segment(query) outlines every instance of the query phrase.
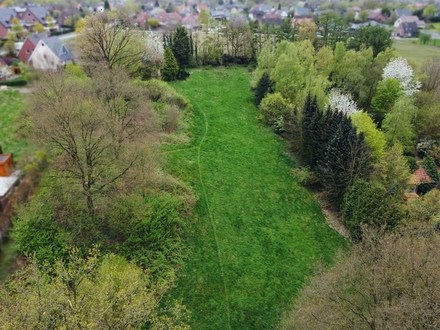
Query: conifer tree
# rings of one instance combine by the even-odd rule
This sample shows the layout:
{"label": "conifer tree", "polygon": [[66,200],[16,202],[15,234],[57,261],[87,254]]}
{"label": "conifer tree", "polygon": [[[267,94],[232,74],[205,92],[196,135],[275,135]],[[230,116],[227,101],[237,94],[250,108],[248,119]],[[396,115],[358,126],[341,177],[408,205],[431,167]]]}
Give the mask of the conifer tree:
{"label": "conifer tree", "polygon": [[105,0],[104,3],[104,10],[110,10],[110,6],[108,0]]}
{"label": "conifer tree", "polygon": [[289,149],[295,152],[299,152],[299,148],[300,146],[299,142],[301,138],[301,126],[298,119],[298,109],[295,107],[293,111],[290,112],[285,116],[283,124],[283,135],[289,146]]}
{"label": "conifer tree", "polygon": [[270,79],[270,76],[268,72],[264,72],[258,83],[254,93],[254,105],[259,106],[262,100],[266,95],[267,93],[271,93],[273,90],[273,83]]}
{"label": "conifer tree", "polygon": [[168,46],[165,50],[164,57],[164,64],[162,68],[161,73],[162,76],[165,81],[171,81],[176,80],[179,69],[176,59],[173,54],[173,53],[169,47]]}
{"label": "conifer tree", "polygon": [[303,112],[302,120],[303,142],[303,158],[306,164],[312,165],[314,152],[313,148],[315,145],[315,138],[314,136],[316,127],[318,123],[319,110],[316,97],[312,98],[311,94],[309,92],[304,105]]}
{"label": "conifer tree", "polygon": [[369,150],[364,140],[363,134],[356,134],[356,128],[351,124],[351,120],[344,115],[336,131],[328,144],[326,152],[318,173],[321,181],[324,186],[328,200],[333,204],[335,208],[339,209],[346,191],[357,179],[367,179],[371,171]]}
{"label": "conifer tree", "polygon": [[177,62],[180,69],[186,69],[190,65],[191,61],[191,50],[190,39],[188,35],[187,29],[182,26],[178,26],[174,32],[174,34],[172,38],[172,42],[171,49]]}

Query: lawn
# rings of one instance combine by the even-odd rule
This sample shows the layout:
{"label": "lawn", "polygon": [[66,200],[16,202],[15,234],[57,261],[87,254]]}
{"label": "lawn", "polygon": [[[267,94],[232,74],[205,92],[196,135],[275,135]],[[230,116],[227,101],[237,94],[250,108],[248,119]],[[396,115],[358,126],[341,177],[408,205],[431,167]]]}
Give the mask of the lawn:
{"label": "lawn", "polygon": [[440,47],[436,47],[428,45],[422,45],[418,43],[418,40],[394,40],[393,46],[396,50],[397,54],[419,65],[424,61],[428,59],[435,57],[440,57]]}
{"label": "lawn", "polygon": [[23,97],[19,91],[14,91],[11,90],[7,91],[0,91],[0,145],[2,148],[4,153],[13,153],[15,157],[20,157],[27,146],[26,142],[17,138],[15,134],[16,124],[16,118],[21,114],[24,109],[25,105]]}
{"label": "lawn", "polygon": [[174,146],[175,150],[166,150],[168,168],[177,176],[192,183],[199,197],[186,231],[186,240],[191,252],[186,266],[178,275],[178,284],[173,297],[181,298],[191,312],[191,326],[195,329],[267,329],[276,328],[283,310],[290,307],[293,298],[312,271],[317,261],[331,262],[336,251],[345,244],[344,239],[326,225],[321,209],[311,193],[297,184],[291,176],[291,170],[295,165],[292,159],[286,155],[283,141],[268,129],[261,126],[249,89],[250,74],[246,68],[195,69],[188,80],[173,84],[179,91],[189,98],[194,106],[194,114],[190,145]]}

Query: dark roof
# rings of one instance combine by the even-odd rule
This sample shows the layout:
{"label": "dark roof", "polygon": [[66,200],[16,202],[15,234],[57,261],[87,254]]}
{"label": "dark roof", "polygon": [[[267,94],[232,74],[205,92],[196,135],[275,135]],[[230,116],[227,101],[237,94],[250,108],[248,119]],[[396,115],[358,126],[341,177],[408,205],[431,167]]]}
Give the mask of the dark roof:
{"label": "dark roof", "polygon": [[310,15],[309,10],[308,8],[296,8],[294,14],[294,16],[306,16]]}
{"label": "dark roof", "polygon": [[41,41],[43,43],[52,50],[53,53],[62,61],[67,61],[72,59],[73,55],[62,42],[58,37],[54,36],[50,37],[42,38]]}
{"label": "dark roof", "polygon": [[412,14],[410,10],[406,9],[396,9],[395,12],[398,17],[405,16],[412,16]]}
{"label": "dark roof", "polygon": [[43,33],[41,34],[35,33],[31,33],[27,38],[31,40],[34,45],[37,45],[40,39],[41,40],[43,38],[47,38],[47,34]]}
{"label": "dark roof", "polygon": [[410,33],[415,34],[413,33],[418,33],[418,27],[416,22],[403,22],[405,23],[401,23],[402,28],[403,26],[404,33]]}
{"label": "dark roof", "polygon": [[42,7],[28,7],[28,10],[38,19],[39,19],[41,24],[43,24],[47,21],[44,19],[48,16],[50,16],[50,13],[46,8]]}
{"label": "dark roof", "polygon": [[16,13],[14,9],[12,8],[0,8],[0,23],[1,23],[6,27],[10,27],[12,23],[10,20],[11,20],[11,16],[14,17],[16,17]]}

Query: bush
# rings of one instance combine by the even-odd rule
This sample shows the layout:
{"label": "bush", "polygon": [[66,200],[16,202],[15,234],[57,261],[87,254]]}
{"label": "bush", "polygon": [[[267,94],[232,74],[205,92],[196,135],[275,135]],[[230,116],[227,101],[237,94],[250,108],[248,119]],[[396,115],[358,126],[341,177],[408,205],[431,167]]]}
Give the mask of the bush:
{"label": "bush", "polygon": [[429,155],[432,150],[433,150],[437,147],[436,142],[435,140],[422,139],[422,141],[418,143],[416,147],[417,153],[420,158],[424,158],[425,156]]}
{"label": "bush", "polygon": [[405,156],[407,163],[411,173],[415,172],[419,167],[416,160],[413,156]]}
{"label": "bush", "polygon": [[28,82],[27,81],[26,79],[22,78],[15,78],[17,79],[10,80],[0,81],[0,87],[1,85],[6,86],[17,87],[22,86],[26,86]]}
{"label": "bush", "polygon": [[166,83],[162,81],[156,79],[152,79],[144,82],[139,82],[146,87],[147,93],[148,98],[155,102],[161,102],[169,104],[174,104],[180,109],[184,109],[189,103],[189,101],[181,95],[174,89]]}
{"label": "bush", "polygon": [[316,176],[313,171],[311,171],[309,167],[303,167],[299,168],[296,168],[292,170],[292,175],[295,181],[305,186],[310,186],[317,183],[318,182],[318,178]]}
{"label": "bush", "polygon": [[260,105],[261,117],[264,123],[269,126],[273,127],[278,130],[277,123],[280,124],[280,119],[284,118],[292,109],[292,105],[288,103],[288,101],[282,97],[281,93],[268,94],[262,101]]}

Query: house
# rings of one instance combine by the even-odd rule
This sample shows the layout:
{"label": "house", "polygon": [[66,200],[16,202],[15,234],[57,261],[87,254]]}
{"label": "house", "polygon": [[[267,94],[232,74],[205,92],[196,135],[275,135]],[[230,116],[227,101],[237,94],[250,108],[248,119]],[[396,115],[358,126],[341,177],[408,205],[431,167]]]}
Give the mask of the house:
{"label": "house", "polygon": [[65,25],[65,21],[70,18],[70,16],[66,11],[62,10],[59,15],[57,19],[56,20],[56,24],[60,27],[64,25]]}
{"label": "house", "polygon": [[191,29],[193,30],[198,29],[199,26],[198,15],[192,14],[187,14],[182,20],[182,25],[188,29],[191,30]]}
{"label": "house", "polygon": [[393,32],[393,36],[396,37],[400,37],[404,38],[409,37],[418,37],[419,31],[418,27],[416,22],[404,22],[399,25],[397,29]]}
{"label": "house", "polygon": [[412,14],[410,10],[408,9],[398,9],[394,10],[394,13],[397,18],[399,18],[403,16],[412,16]]}
{"label": "house", "polygon": [[380,23],[382,23],[388,20],[387,19],[381,12],[382,11],[371,11],[367,19],[369,21],[374,21]]}
{"label": "house", "polygon": [[39,23],[44,26],[46,30],[49,30],[48,23],[48,19],[52,17],[53,21],[54,27],[50,28],[52,30],[58,30],[58,26],[55,21],[50,14],[50,12],[44,7],[36,6],[28,7],[22,15],[21,20],[24,27],[31,31],[35,23]]}
{"label": "house", "polygon": [[423,183],[431,183],[432,181],[431,177],[429,176],[424,168],[420,166],[416,171],[412,174],[408,183],[412,185],[419,185]]}
{"label": "house", "polygon": [[275,26],[279,26],[281,25],[283,21],[283,17],[279,14],[275,14],[267,13],[269,14],[265,14],[261,21],[262,24],[268,23],[267,24]]}
{"label": "house", "polygon": [[10,8],[0,8],[0,37],[1,39],[5,39],[12,25],[12,22],[13,18],[17,17],[17,15],[14,9]]}
{"label": "house", "polygon": [[40,39],[41,39],[48,36],[45,34],[41,34],[33,33],[27,37],[17,56],[21,61],[27,64],[32,54]]}
{"label": "house", "polygon": [[15,185],[18,183],[20,175],[20,171],[14,171],[13,165],[12,154],[0,154],[0,212],[2,212],[8,203],[9,195]]}
{"label": "house", "polygon": [[416,16],[402,16],[395,21],[394,26],[396,28],[402,23],[416,22],[419,29],[427,27],[425,21],[421,20]]}
{"label": "house", "polygon": [[157,15],[156,19],[158,19],[160,23],[160,25],[168,27],[174,27],[182,23],[182,18],[177,12],[169,13],[163,12],[158,15]]}
{"label": "house", "polygon": [[29,64],[33,66],[35,69],[44,70],[55,70],[59,67],[72,62],[73,58],[73,54],[68,50],[58,37],[54,36],[40,39],[38,43],[29,60]]}
{"label": "house", "polygon": [[136,22],[137,22],[139,27],[144,27],[146,23],[150,17],[147,12],[141,12],[143,13],[139,13],[136,18]]}

